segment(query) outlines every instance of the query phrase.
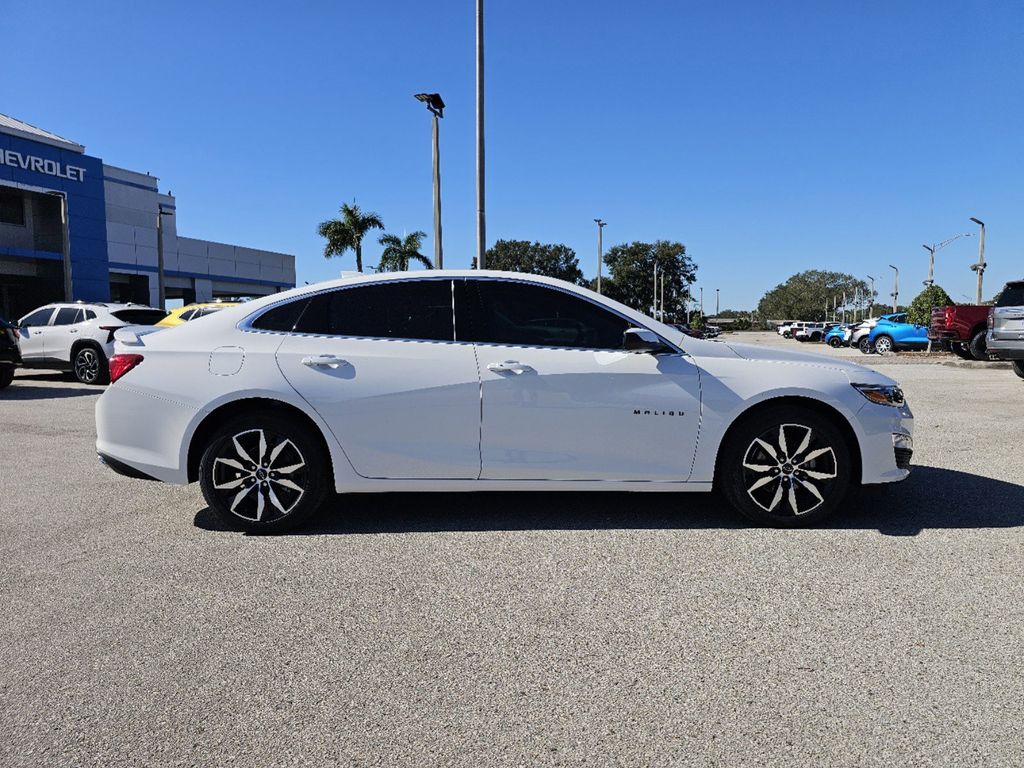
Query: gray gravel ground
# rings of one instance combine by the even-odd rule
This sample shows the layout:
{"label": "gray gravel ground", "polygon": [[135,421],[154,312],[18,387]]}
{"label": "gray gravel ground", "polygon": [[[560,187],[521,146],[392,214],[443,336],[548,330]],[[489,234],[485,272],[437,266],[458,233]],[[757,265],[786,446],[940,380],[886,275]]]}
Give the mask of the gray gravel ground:
{"label": "gray gravel ground", "polygon": [[804,765],[885,766],[1020,765],[1024,760],[1024,463],[1020,456],[1024,385],[1012,372],[889,363],[885,372],[900,378],[917,417],[916,469],[911,479],[879,499],[858,501],[828,528],[795,532],[745,528],[714,498],[620,494],[402,495],[338,499],[304,534],[253,538],[219,527],[194,487],[176,488],[117,477],[94,462],[92,410],[98,393],[52,374],[21,375],[0,396],[0,733],[0,766],[448,765]]}

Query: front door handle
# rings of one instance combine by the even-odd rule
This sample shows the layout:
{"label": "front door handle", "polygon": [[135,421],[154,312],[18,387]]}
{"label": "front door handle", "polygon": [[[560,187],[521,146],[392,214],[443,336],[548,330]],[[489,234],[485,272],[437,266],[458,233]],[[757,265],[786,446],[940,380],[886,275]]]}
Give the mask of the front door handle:
{"label": "front door handle", "polygon": [[306,366],[316,368],[328,368],[335,369],[349,365],[348,361],[332,355],[305,356],[300,362]]}
{"label": "front door handle", "polygon": [[491,363],[487,365],[487,370],[497,373],[503,373],[507,372],[511,373],[520,374],[534,370],[529,366],[513,360],[505,360],[507,361]]}

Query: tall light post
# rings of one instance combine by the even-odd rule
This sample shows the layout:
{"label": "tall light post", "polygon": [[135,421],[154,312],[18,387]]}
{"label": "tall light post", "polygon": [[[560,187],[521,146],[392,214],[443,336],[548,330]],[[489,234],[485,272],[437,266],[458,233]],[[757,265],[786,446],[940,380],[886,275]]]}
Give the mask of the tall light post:
{"label": "tall light post", "polygon": [[477,212],[477,265],[479,269],[485,269],[486,234],[485,209],[485,158],[484,135],[484,19],[483,0],[476,0],[476,169],[477,173],[476,186]]}
{"label": "tall light post", "polygon": [[893,292],[891,293],[892,301],[892,311],[893,313],[897,312],[898,306],[899,282],[899,271],[897,267],[893,265],[889,265],[894,271],[894,275]]}
{"label": "tall light post", "polygon": [[702,285],[699,289],[700,293],[700,303],[699,305],[701,319],[703,323],[704,315],[703,293],[703,289]]}
{"label": "tall light post", "polygon": [[158,203],[157,224],[157,265],[158,271],[157,275],[158,279],[158,309],[165,310],[166,296],[164,252],[163,217],[173,215],[173,211],[163,209]]}
{"label": "tall light post", "polygon": [[603,251],[603,228],[607,225],[601,218],[595,218],[594,221],[597,225],[598,229],[597,250],[598,250],[597,265],[597,291],[600,295],[602,291],[602,273]]}
{"label": "tall light post", "polygon": [[716,319],[720,313],[720,289],[716,287]]}
{"label": "tall light post", "polygon": [[927,287],[931,287],[934,283],[933,275],[934,273],[934,258],[936,253],[962,237],[966,237],[971,236],[971,233],[961,233],[947,239],[941,243],[930,245],[922,245],[923,248],[929,252],[929,264],[928,279],[923,283]]}
{"label": "tall light post", "polygon": [[977,264],[970,266],[971,270],[977,272],[976,304],[981,304],[983,295],[983,277],[984,271],[987,265],[984,260],[985,232],[985,223],[973,216],[969,219],[980,226],[979,249],[979,255]]}
{"label": "tall light post", "polygon": [[870,282],[870,292],[868,308],[868,313],[869,317],[872,309],[873,309],[875,297],[875,291],[874,284],[876,278],[872,276],[866,275]]}
{"label": "tall light post", "polygon": [[432,142],[433,178],[434,234],[434,268],[443,269],[443,263],[440,176],[439,151],[439,119],[443,117],[443,112],[445,105],[439,94],[435,93],[420,93],[415,95],[416,99],[424,103],[428,110],[432,115]]}

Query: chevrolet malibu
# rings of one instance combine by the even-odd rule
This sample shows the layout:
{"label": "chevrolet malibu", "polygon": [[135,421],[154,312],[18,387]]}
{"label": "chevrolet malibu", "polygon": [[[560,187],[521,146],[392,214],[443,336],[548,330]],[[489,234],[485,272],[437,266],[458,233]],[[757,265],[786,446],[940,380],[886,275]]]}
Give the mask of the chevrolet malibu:
{"label": "chevrolet malibu", "polygon": [[123,475],[180,484],[198,481],[209,507],[231,524],[256,532],[281,531],[307,520],[331,492],[578,490],[705,492],[718,488],[736,511],[761,524],[792,526],[814,522],[834,511],[856,486],[892,483],[907,477],[912,450],[912,415],[896,382],[865,367],[816,355],[694,339],[635,310],[578,286],[540,276],[488,271],[422,271],[347,278],[304,287],[228,308],[200,322],[142,336],[120,329],[109,387],[96,404],[97,450],[103,463]]}

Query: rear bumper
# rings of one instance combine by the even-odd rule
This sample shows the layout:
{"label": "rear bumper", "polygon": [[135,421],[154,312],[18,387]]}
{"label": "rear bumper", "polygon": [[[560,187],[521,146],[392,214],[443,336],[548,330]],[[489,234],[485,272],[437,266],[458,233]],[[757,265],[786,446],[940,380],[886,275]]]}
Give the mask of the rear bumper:
{"label": "rear bumper", "polygon": [[993,339],[993,335],[990,331],[987,335],[987,352],[1003,360],[1019,360],[1024,359],[1024,340],[1018,339]]}

